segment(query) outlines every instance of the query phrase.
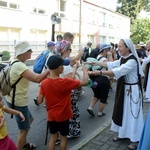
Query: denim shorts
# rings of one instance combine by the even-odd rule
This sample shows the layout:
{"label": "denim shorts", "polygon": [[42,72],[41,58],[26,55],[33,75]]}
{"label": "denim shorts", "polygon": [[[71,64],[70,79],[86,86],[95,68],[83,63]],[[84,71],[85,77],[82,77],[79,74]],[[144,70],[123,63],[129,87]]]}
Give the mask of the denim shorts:
{"label": "denim shorts", "polygon": [[[22,122],[22,118],[18,115],[15,115],[16,121],[18,125],[19,130],[26,130],[30,129],[30,125],[32,120],[33,120],[33,118],[28,108],[28,106],[21,106],[23,107],[19,106],[14,106],[14,109],[18,111],[22,112],[23,116],[24,114],[25,119],[26,120]],[[11,105],[8,101],[7,103],[10,108],[12,108],[12,103]]]}

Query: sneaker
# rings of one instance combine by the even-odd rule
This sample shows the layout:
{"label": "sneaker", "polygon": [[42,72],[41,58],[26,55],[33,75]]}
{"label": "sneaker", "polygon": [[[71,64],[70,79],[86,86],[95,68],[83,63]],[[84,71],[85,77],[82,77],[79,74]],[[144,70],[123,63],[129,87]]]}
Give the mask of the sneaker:
{"label": "sneaker", "polygon": [[71,139],[72,138],[77,138],[81,135],[72,136],[74,135],[67,135],[67,138]]}
{"label": "sneaker", "polygon": [[60,138],[58,138],[55,143],[55,145],[61,144],[60,143]]}
{"label": "sneaker", "polygon": [[35,105],[39,106],[39,104],[37,102],[37,98],[34,98],[34,101]]}
{"label": "sneaker", "polygon": [[94,112],[92,112],[94,111],[88,108],[87,110],[90,115],[95,116]]}
{"label": "sneaker", "polygon": [[149,103],[150,101],[150,99],[148,98],[146,98],[142,101],[145,103]]}
{"label": "sneaker", "polygon": [[102,114],[98,114],[98,117],[101,117],[106,115],[103,111]]}

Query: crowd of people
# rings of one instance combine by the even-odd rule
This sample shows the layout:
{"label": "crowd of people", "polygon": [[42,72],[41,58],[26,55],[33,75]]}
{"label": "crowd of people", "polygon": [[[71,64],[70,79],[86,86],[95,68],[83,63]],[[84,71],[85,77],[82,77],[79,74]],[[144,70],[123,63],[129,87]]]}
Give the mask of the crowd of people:
{"label": "crowd of people", "polygon": [[[14,48],[15,50],[15,57],[12,62],[18,60],[18,62],[13,65],[10,72],[10,83],[13,84],[19,77],[23,77],[16,86],[14,109],[10,109],[12,106],[12,92],[5,97],[7,104],[10,108],[6,108],[3,103],[1,93],[0,96],[0,132],[3,133],[0,137],[0,149],[3,149],[12,145],[13,149],[23,150],[23,148],[32,149],[36,149],[36,145],[32,143],[27,142],[27,136],[34,118],[28,106],[29,94],[28,95],[29,87],[29,82],[40,83],[39,92],[35,101],[37,106],[38,105],[44,102],[47,113],[47,125],[51,134],[48,146],[50,150],[55,149],[56,142],[60,142],[60,149],[64,150],[67,149],[67,138],[77,138],[81,135],[80,116],[78,105],[78,101],[83,88],[81,87],[88,85],[89,80],[91,80],[93,84],[91,88],[93,95],[89,101],[89,106],[87,109],[87,113],[95,117],[94,107],[99,100],[98,117],[103,117],[106,115],[105,108],[107,105],[107,101],[110,89],[111,91],[113,81],[117,81],[116,93],[112,117],[111,130],[118,133],[118,136],[113,138],[114,142],[128,138],[131,142],[127,149],[140,149],[138,150],[148,149],[150,145],[147,139],[150,135],[148,132],[148,125],[150,116],[150,109],[144,124],[143,113],[143,96],[144,94],[147,101],[150,101],[150,92],[148,91],[150,84],[149,72],[150,62],[150,57],[149,53],[150,49],[150,41],[147,42],[145,51],[136,49],[133,43],[130,39],[120,39],[119,44],[107,43],[102,44],[96,43],[96,48],[92,48],[92,43],[88,42],[84,48],[79,50],[76,56],[72,57],[70,55],[72,51],[71,43],[72,45],[74,38],[73,33],[67,32],[62,35],[57,35],[57,42],[55,43],[51,41],[47,43],[47,48],[50,52],[47,56],[45,66],[41,74],[36,74],[26,66],[25,61],[31,58],[32,51],[32,47],[28,41],[21,41],[16,44]],[[16,146],[9,137],[6,128],[3,112],[15,114],[15,118],[17,123],[19,132],[18,134]],[[82,66],[83,76],[82,79],[78,73],[78,67]],[[9,146],[7,141],[11,144]]]}

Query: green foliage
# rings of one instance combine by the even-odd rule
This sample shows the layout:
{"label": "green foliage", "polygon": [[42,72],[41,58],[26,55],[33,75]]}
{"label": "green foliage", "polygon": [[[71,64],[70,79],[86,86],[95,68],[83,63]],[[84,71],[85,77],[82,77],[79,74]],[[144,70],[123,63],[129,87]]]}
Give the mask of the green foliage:
{"label": "green foliage", "polygon": [[118,6],[116,11],[126,16],[130,17],[131,21],[131,25],[137,17],[137,16],[141,11],[142,10],[147,6],[149,0],[118,0]]}
{"label": "green foliage", "polygon": [[148,0],[148,4],[146,5],[144,9],[146,12],[150,12],[150,0]]}
{"label": "green foliage", "polygon": [[6,61],[10,59],[11,55],[10,57],[10,52],[5,50],[5,51],[2,52],[3,57],[2,55],[2,61]]}
{"label": "green foliage", "polygon": [[149,31],[150,23],[150,19],[146,18],[147,19],[137,19],[131,26],[131,35],[130,37],[134,43],[134,44],[138,44],[138,42],[143,41],[141,42],[145,42],[144,43],[148,41],[150,37],[150,29]]}

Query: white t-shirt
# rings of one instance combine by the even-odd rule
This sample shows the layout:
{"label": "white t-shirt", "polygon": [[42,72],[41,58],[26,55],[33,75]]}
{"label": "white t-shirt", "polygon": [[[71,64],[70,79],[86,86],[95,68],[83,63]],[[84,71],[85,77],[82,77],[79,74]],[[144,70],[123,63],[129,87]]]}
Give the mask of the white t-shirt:
{"label": "white t-shirt", "polygon": [[61,77],[64,77],[68,74],[73,72],[73,68],[69,65],[68,66],[64,66],[64,69],[62,75],[61,73]]}

